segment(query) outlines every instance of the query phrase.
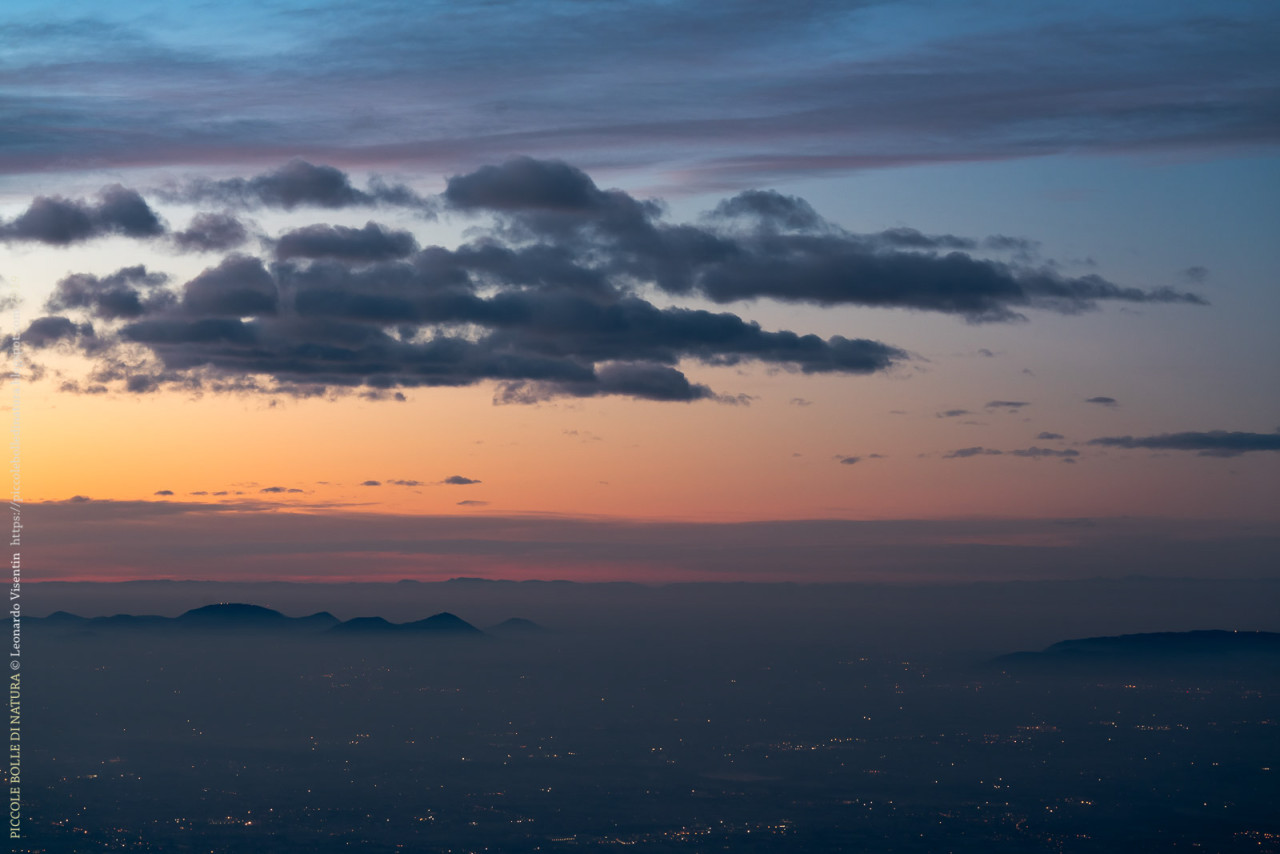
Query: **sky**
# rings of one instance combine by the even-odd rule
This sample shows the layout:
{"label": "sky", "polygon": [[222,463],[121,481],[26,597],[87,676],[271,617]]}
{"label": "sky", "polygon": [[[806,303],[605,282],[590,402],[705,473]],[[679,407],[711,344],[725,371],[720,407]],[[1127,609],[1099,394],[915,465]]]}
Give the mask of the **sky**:
{"label": "sky", "polygon": [[19,423],[31,579],[421,580],[459,576],[593,580],[973,580],[1141,574],[1273,578],[1280,566],[1280,243],[1280,54],[1280,10],[1271,3],[703,2],[38,3],[15,0],[0,10],[0,250],[9,415]]}

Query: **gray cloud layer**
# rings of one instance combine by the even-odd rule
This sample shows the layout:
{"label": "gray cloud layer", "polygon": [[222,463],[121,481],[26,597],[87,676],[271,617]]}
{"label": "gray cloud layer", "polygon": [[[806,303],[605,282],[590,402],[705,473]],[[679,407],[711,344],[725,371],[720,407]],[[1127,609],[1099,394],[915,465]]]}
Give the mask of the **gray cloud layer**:
{"label": "gray cloud layer", "polygon": [[[477,7],[392,1],[358,8],[329,3],[310,16],[281,15],[272,7],[226,7],[238,25],[273,37],[220,41],[221,20],[203,29],[199,45],[176,48],[162,17],[111,15],[107,6],[88,7],[87,17],[48,17],[16,10],[0,22],[15,46],[5,61],[11,79],[41,82],[6,94],[6,144],[0,151],[0,172],[127,165],[259,163],[300,153],[365,166],[412,162],[441,168],[463,161],[483,162],[517,150],[680,170],[684,184],[750,186],[762,176],[1075,153],[1251,146],[1275,142],[1276,12],[1269,3],[1218,4],[1212,7],[1133,4],[1003,4],[977,18],[953,4],[807,2],[782,6],[757,0],[728,4],[634,0],[610,4],[530,4],[504,0]],[[300,198],[280,182],[210,185],[210,198],[268,198],[285,205]],[[339,204],[352,195],[338,185],[319,199]],[[211,8],[191,12],[199,27]]]}

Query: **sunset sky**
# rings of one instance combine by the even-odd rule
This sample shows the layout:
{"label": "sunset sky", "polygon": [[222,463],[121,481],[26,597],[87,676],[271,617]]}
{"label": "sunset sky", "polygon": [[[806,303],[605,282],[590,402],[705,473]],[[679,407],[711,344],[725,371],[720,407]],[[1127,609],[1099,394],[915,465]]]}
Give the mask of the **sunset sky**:
{"label": "sunset sky", "polygon": [[29,510],[30,580],[160,578],[345,579],[449,578],[916,580],[1155,574],[1274,577],[1280,564],[1280,8],[1271,3],[606,2],[602,3],[48,3],[12,0],[0,9],[0,249],[7,336],[21,339],[22,488]]}

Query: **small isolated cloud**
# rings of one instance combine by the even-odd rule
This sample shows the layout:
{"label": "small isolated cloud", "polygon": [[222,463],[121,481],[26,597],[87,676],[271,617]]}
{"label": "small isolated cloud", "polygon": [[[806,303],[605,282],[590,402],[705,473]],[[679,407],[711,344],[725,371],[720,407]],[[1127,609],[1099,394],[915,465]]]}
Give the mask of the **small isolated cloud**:
{"label": "small isolated cloud", "polygon": [[287,488],[279,486],[272,486],[259,489],[259,493],[270,494],[282,494],[288,492]]}
{"label": "small isolated cloud", "polygon": [[187,252],[211,252],[224,251],[236,248],[247,242],[250,236],[247,228],[235,216],[228,213],[201,212],[195,215],[186,229],[172,235],[173,244],[180,250]]}
{"label": "small isolated cloud", "polygon": [[1117,407],[1119,404],[1115,398],[1106,396],[1096,396],[1086,399],[1086,402],[1107,407]]}
{"label": "small isolated cloud", "polygon": [[1073,449],[1057,450],[1033,446],[1029,448],[1009,451],[1008,453],[1013,456],[1029,458],[1044,458],[1048,457],[1065,458],[1073,458],[1079,456],[1079,452]]}
{"label": "small isolated cloud", "polygon": [[966,409],[950,409],[935,413],[935,417],[940,418],[951,418],[958,417],[970,414],[970,411]]}
{"label": "small isolated cloud", "polygon": [[61,312],[71,309],[82,310],[95,319],[112,320],[136,318],[150,311],[162,310],[177,302],[172,293],[159,289],[170,280],[166,274],[148,270],[143,264],[119,269],[103,277],[85,273],[71,274],[60,280],[45,304],[45,310],[52,312]]}
{"label": "small isolated cloud", "polygon": [[812,405],[812,401],[798,397],[790,399],[789,403],[794,406],[805,407]]}
{"label": "small isolated cloud", "polygon": [[1183,277],[1190,282],[1197,284],[1202,284],[1207,281],[1209,274],[1209,270],[1203,266],[1196,265],[1186,268],[1182,273]]}
{"label": "small isolated cloud", "polygon": [[[20,338],[24,347],[32,349],[40,349],[64,342],[79,342],[89,348],[96,342],[92,324],[75,324],[66,318],[58,316],[47,316],[34,319],[21,334]],[[7,351],[11,348],[14,339],[7,335],[1,348]]]}
{"label": "small isolated cloud", "polygon": [[166,490],[160,490],[155,492],[154,495],[159,496],[170,496],[174,495],[174,491],[165,489]]}
{"label": "small isolated cloud", "polygon": [[1014,411],[1030,405],[1029,402],[1021,401],[993,400],[985,404],[985,408],[992,409],[1004,409]]}
{"label": "small isolated cloud", "polygon": [[164,233],[165,227],[157,215],[137,192],[117,184],[103,188],[96,201],[75,200],[57,196],[37,196],[22,214],[9,222],[0,222],[0,242],[37,242],[60,247],[104,236],[117,235],[135,238],[154,238]]}
{"label": "small isolated cloud", "polygon": [[[835,458],[841,465],[854,465],[860,462],[868,460],[878,460],[887,459],[887,456],[877,453],[872,453],[865,455],[836,455]],[[798,453],[793,456],[800,456]]]}
{"label": "small isolated cloud", "polygon": [[457,502],[457,506],[472,506],[476,507],[481,506],[486,506],[491,502],[480,500],[465,500]]}
{"label": "small isolated cloud", "polygon": [[411,479],[398,479],[388,481],[389,484],[408,487],[412,487],[424,485],[424,482]]}
{"label": "small isolated cloud", "polygon": [[451,485],[471,485],[481,483],[481,481],[458,475],[454,475],[446,478],[440,483]]}
{"label": "small isolated cloud", "polygon": [[76,495],[68,499],[68,503],[82,503],[91,502],[93,499],[87,496],[81,495]]}
{"label": "small isolated cloud", "polygon": [[366,480],[359,485],[369,487],[378,487],[382,485],[382,482],[377,480]]}
{"label": "small isolated cloud", "polygon": [[1043,440],[1047,441],[1052,440],[1062,440],[1065,438],[1062,434],[1045,431],[1038,434],[1036,438],[1039,440]]}
{"label": "small isolated cloud", "polygon": [[1234,457],[1250,452],[1269,451],[1280,451],[1280,431],[1271,434],[1215,430],[1202,432],[1184,432],[1141,437],[1126,436],[1097,438],[1089,441],[1091,445],[1132,449],[1177,450],[1192,451],[1201,456]]}
{"label": "small isolated cloud", "polygon": [[943,455],[943,459],[960,459],[985,455],[1000,455],[1004,452],[996,449],[990,449],[977,446],[975,447],[963,448],[952,451]]}
{"label": "small isolated cloud", "polygon": [[166,194],[171,201],[204,202],[211,201],[230,206],[248,208],[262,207],[289,210],[300,207],[339,208],[385,205],[415,208],[424,213],[431,213],[435,205],[403,185],[391,186],[375,180],[370,182],[367,191],[354,187],[348,175],[337,168],[325,165],[316,165],[296,158],[277,169],[247,179],[239,178],[218,181],[202,179]]}

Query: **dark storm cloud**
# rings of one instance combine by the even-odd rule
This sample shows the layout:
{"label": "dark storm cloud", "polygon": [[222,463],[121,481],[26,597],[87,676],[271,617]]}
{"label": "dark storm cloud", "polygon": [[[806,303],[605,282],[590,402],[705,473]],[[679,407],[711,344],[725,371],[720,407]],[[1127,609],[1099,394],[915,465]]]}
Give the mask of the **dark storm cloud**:
{"label": "dark storm cloud", "polygon": [[1196,451],[1200,456],[1233,457],[1249,452],[1264,451],[1280,451],[1280,431],[1271,434],[1215,430],[1203,432],[1185,432],[1142,437],[1125,436],[1096,438],[1088,442],[1092,445],[1134,449],[1173,450]]}
{"label": "dark storm cloud", "polygon": [[295,159],[274,170],[249,178],[236,178],[221,180],[199,179],[164,195],[171,200],[194,202],[210,202],[245,208],[263,207],[290,210],[300,207],[341,208],[383,205],[410,207],[429,213],[431,204],[407,187],[387,185],[377,181],[371,182],[367,190],[356,189],[346,173],[332,166],[314,164],[301,159]]}
{"label": "dark storm cloud", "polygon": [[[153,358],[151,366],[112,371],[140,392],[176,384],[189,390],[278,392],[308,397],[340,389],[395,400],[398,389],[497,382],[498,403],[530,403],[560,397],[622,396],[659,401],[750,403],[748,396],[713,389],[684,375],[681,362],[727,367],[755,363],[811,374],[871,374],[910,359],[904,350],[872,340],[764,329],[734,313],[658,305],[641,296],[656,287],[670,297],[703,297],[719,302],[764,298],[818,305],[858,305],[938,311],[973,321],[1010,320],[1028,306],[1069,313],[1092,308],[1102,300],[1196,302],[1194,295],[1121,288],[1096,277],[1065,279],[1053,272],[988,259],[953,248],[980,243],[948,235],[931,236],[906,228],[859,236],[825,221],[804,200],[771,191],[739,192],[695,225],[667,223],[661,203],[598,187],[589,175],[566,162],[520,157],[449,178],[441,203],[476,220],[458,248],[418,247],[413,235],[371,222],[360,229],[320,223],[288,231],[275,242],[272,265],[253,255],[231,254],[177,288],[135,278],[68,276],[49,305],[50,312],[78,314],[104,325],[77,337],[51,319],[45,340],[74,340],[100,356],[124,344],[143,345]],[[217,185],[220,202],[251,199],[287,208],[307,204],[335,207],[392,199],[398,190],[375,184],[376,193],[356,190],[341,171],[295,160],[279,170]],[[209,246],[240,225],[227,215],[211,215],[188,228]],[[993,400],[989,407],[1015,409],[1025,403]]]}
{"label": "dark storm cloud", "polygon": [[118,235],[135,238],[154,238],[164,233],[165,227],[157,215],[137,192],[117,184],[106,187],[101,191],[96,202],[46,196],[36,197],[22,214],[7,222],[0,222],[0,241],[30,241],[62,246],[110,235]]}
{"label": "dark storm cloud", "polygon": [[232,255],[222,261],[218,266],[207,269],[185,284],[180,306],[185,315],[200,317],[234,317],[275,314],[277,306],[277,291],[275,281],[258,258],[241,255]]}
{"label": "dark storm cloud", "polygon": [[879,232],[876,236],[877,240],[887,246],[905,249],[925,249],[972,250],[980,246],[977,240],[949,235],[927,235],[913,228],[900,227]]}
{"label": "dark storm cloud", "polygon": [[[48,316],[34,319],[20,335],[23,346],[39,349],[64,341],[73,342],[77,340],[92,346],[94,335],[92,326],[85,324],[77,325],[67,318],[58,316]],[[12,336],[6,336],[3,348],[7,351],[12,347]]]}
{"label": "dark storm cloud", "polygon": [[[759,227],[779,231],[803,231],[826,230],[827,224],[805,200],[797,197],[784,195],[773,190],[747,190],[721,202],[707,217],[713,220],[743,220],[754,221]],[[904,229],[914,234],[920,234],[910,229]]]}
{"label": "dark storm cloud", "polygon": [[587,380],[550,382],[522,381],[501,384],[495,397],[495,403],[531,403],[559,396],[587,397],[605,395],[619,395],[656,401],[683,402],[717,398],[711,389],[704,385],[691,383],[681,371],[664,365],[637,363],[609,363],[599,367],[592,378]]}
{"label": "dark storm cloud", "polygon": [[277,259],[302,258],[332,258],[356,263],[394,260],[411,256],[418,248],[417,242],[409,232],[392,230],[370,221],[362,229],[325,225],[313,225],[287,232],[276,241],[275,252]]}
{"label": "dark storm cloud", "polygon": [[195,214],[186,230],[172,234],[173,243],[181,250],[191,252],[207,252],[224,251],[242,246],[249,238],[248,229],[233,215],[226,213],[205,213]]}
{"label": "dark storm cloud", "polygon": [[88,274],[72,274],[60,280],[46,303],[46,311],[57,312],[73,309],[83,309],[92,317],[108,320],[139,317],[150,310],[155,310],[173,302],[172,294],[157,289],[169,281],[167,274],[149,271],[143,264],[120,269],[104,278]]}
{"label": "dark storm cloud", "polygon": [[1147,291],[1119,286],[1098,276],[1066,277],[1049,268],[989,259],[958,250],[977,248],[978,241],[950,236],[930,236],[906,227],[864,236],[850,233],[821,218],[804,200],[770,191],[748,190],[720,203],[705,219],[705,226],[671,225],[661,221],[662,206],[615,190],[600,190],[586,173],[565,163],[521,157],[450,179],[444,197],[454,209],[498,215],[506,239],[560,245],[597,271],[618,279],[651,282],[671,294],[698,294],[720,303],[763,298],[821,305],[855,305],[955,313],[973,322],[1019,320],[1021,308],[1039,308],[1067,314],[1093,309],[1102,301],[1204,304],[1202,297],[1165,288]]}
{"label": "dark storm cloud", "polygon": [[444,198],[452,207],[462,210],[521,211],[555,211],[578,212],[598,211],[608,206],[608,195],[598,189],[592,180],[585,172],[561,161],[516,157],[500,165],[488,165],[468,174],[448,178]]}
{"label": "dark storm cloud", "polygon": [[444,479],[441,483],[451,485],[471,485],[481,483],[481,481],[458,475],[454,475]]}
{"label": "dark storm cloud", "polygon": [[1086,399],[1086,402],[1107,407],[1115,407],[1119,405],[1117,400],[1114,398],[1106,396],[1097,396]]}
{"label": "dark storm cloud", "polygon": [[976,446],[954,450],[943,455],[943,459],[960,459],[985,455],[1001,455],[1003,451]]}

